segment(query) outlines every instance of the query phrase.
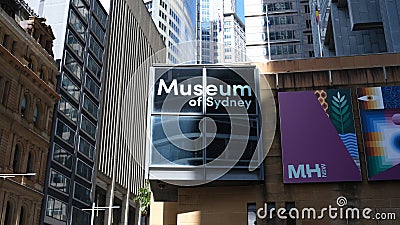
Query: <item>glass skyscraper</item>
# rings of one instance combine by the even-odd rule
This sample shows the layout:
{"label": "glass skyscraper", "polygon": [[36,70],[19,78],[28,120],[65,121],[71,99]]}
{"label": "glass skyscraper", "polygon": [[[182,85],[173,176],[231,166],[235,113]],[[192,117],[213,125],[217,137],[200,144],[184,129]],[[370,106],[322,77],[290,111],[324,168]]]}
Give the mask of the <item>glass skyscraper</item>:
{"label": "glass skyscraper", "polygon": [[48,162],[41,221],[45,224],[88,224],[90,220],[90,214],[81,210],[92,207],[95,178],[94,174],[96,162],[96,140],[99,115],[99,107],[101,103],[101,91],[103,76],[103,67],[106,39],[107,13],[98,0],[68,0],[53,2],[55,1],[32,1],[32,5],[49,23],[53,27],[56,40],[54,47],[55,58],[59,63],[61,76],[56,89],[62,97],[56,107]]}

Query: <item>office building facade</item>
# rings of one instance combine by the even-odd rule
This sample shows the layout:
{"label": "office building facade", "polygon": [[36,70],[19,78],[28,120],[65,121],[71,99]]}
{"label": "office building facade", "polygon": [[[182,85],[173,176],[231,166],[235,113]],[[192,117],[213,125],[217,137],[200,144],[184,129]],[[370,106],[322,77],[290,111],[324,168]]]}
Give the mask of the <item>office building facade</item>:
{"label": "office building facade", "polygon": [[101,93],[103,76],[104,55],[106,42],[107,12],[98,0],[67,0],[58,2],[50,1],[35,2],[37,10],[41,15],[45,16],[55,29],[56,42],[54,46],[55,57],[59,62],[61,77],[58,83],[57,90],[61,97],[56,109],[52,139],[48,160],[46,182],[44,190],[45,194],[42,211],[41,222],[45,224],[89,224],[91,214],[82,210],[92,207],[95,186],[96,150],[97,133],[100,115],[99,110],[102,97]]}
{"label": "office building facade", "polygon": [[[400,24],[400,18],[398,12],[400,8],[400,3],[396,1],[356,1],[350,0],[345,2],[341,1],[333,1],[327,0],[325,1],[320,1],[318,7],[321,12],[321,23],[318,23],[313,29],[316,34],[320,33],[321,46],[324,56],[340,56],[366,54],[374,53],[395,52],[400,52],[398,40],[398,36]],[[317,5],[317,2],[310,2],[310,4]]]}
{"label": "office building facade", "polygon": [[201,29],[201,50],[199,54],[201,55],[201,63],[222,63],[245,62],[245,45],[246,41],[244,24],[238,16],[236,10],[236,1],[232,0],[220,0],[216,1],[202,0],[200,2],[200,18],[199,18]]}
{"label": "office building facade", "polygon": [[148,12],[142,0],[121,0],[111,2],[109,41],[109,53],[103,89],[103,102],[101,110],[102,116],[97,148],[98,154],[95,201],[98,206],[111,207],[118,205],[118,209],[109,208],[96,214],[96,224],[137,224],[140,219],[140,211],[133,199],[140,188],[145,187],[145,175],[144,166],[146,133],[141,131],[146,131],[148,86],[149,78],[149,68],[152,63],[159,62],[165,62],[167,56],[164,41],[161,37]]}
{"label": "office building facade", "polygon": [[283,59],[304,58],[314,57],[315,55],[313,44],[314,40],[312,32],[311,9],[308,1],[285,0],[263,1],[255,0],[245,1],[245,12],[246,34],[246,53],[250,60],[256,62],[261,62],[267,60]]}
{"label": "office building facade", "polygon": [[53,57],[52,47],[54,36],[51,27],[45,24],[45,18],[39,18],[24,1],[16,0],[0,1],[0,98],[0,172],[1,176],[0,181],[0,225],[19,224],[27,224],[38,225],[42,203],[46,172],[46,165],[50,141],[54,106],[60,97],[56,92],[56,85],[59,74],[56,62]]}
{"label": "office building facade", "polygon": [[[186,0],[182,1],[174,0],[143,0],[164,42],[167,47],[167,62],[174,64],[186,62],[195,60],[196,54],[195,48],[196,30],[196,0]],[[189,44],[183,44],[181,43],[191,42],[189,47]],[[188,52],[187,46],[190,48]]]}

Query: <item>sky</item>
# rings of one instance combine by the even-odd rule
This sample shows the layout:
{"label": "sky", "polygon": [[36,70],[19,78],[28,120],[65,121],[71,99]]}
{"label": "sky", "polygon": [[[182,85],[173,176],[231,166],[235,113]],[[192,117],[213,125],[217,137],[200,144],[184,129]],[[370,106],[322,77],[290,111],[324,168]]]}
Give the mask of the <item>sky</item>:
{"label": "sky", "polygon": [[244,0],[237,0],[236,5],[237,3],[237,12],[238,16],[241,20],[244,24],[245,23],[244,12]]}
{"label": "sky", "polygon": [[[244,0],[237,0],[237,13],[239,17],[242,21],[243,23],[245,22],[244,13]],[[110,4],[110,0],[100,0],[100,1],[106,10],[108,12],[109,12]]]}
{"label": "sky", "polygon": [[107,12],[109,12],[110,6],[110,0],[100,0],[100,1]]}

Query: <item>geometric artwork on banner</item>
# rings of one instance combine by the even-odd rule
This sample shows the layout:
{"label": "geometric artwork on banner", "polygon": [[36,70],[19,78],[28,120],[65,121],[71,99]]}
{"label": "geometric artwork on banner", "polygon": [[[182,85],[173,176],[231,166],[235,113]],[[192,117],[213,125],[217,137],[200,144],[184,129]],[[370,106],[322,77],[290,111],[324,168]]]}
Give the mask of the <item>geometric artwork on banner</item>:
{"label": "geometric artwork on banner", "polygon": [[279,106],[280,111],[281,135],[282,155],[284,178],[284,183],[330,182],[353,181],[361,181],[360,165],[360,161],[355,129],[351,92],[350,89],[337,89],[335,90],[325,90],[290,92],[282,92],[278,93]]}
{"label": "geometric artwork on banner", "polygon": [[400,179],[400,86],[390,86],[388,87],[379,87],[359,88],[357,91],[364,145],[366,157],[368,176],[369,180],[396,180]]}

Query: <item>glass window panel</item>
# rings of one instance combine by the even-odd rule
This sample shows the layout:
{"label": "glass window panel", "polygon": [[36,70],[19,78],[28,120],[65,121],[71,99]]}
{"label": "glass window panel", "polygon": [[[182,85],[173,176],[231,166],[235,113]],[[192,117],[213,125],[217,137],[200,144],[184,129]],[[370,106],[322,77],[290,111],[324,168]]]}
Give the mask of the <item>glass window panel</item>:
{"label": "glass window panel", "polygon": [[76,14],[72,11],[70,13],[69,23],[71,27],[72,26],[77,33],[84,39],[85,39],[85,36],[86,28],[82,22]]}
{"label": "glass window panel", "polygon": [[74,145],[74,132],[76,132],[59,120],[57,120],[57,124],[56,135],[60,137],[62,139],[68,143],[72,145]]}
{"label": "glass window panel", "polygon": [[83,106],[91,115],[97,119],[98,113],[98,106],[89,98],[87,97],[89,96],[84,95]]}
{"label": "glass window panel", "polygon": [[81,128],[81,129],[88,133],[91,137],[95,139],[96,137],[96,129],[97,127],[85,117],[83,116],[82,115]]}
{"label": "glass window panel", "polygon": [[94,78],[92,78],[87,74],[86,73],[85,87],[98,99],[100,95],[100,88],[93,79]]}
{"label": "glass window panel", "polygon": [[96,36],[100,41],[102,43],[104,43],[105,36],[105,32],[101,26],[100,26],[96,20],[90,20],[92,21],[91,24],[91,29]]}
{"label": "glass window panel", "polygon": [[103,50],[98,42],[91,36],[89,42],[89,47],[93,52],[97,58],[97,60],[98,58],[101,62],[103,58]]}
{"label": "glass window panel", "polygon": [[62,87],[74,98],[77,100],[79,100],[80,92],[80,88],[73,82],[71,80],[64,72],[63,74],[62,83]]}
{"label": "glass window panel", "polygon": [[60,146],[56,144],[54,145],[53,154],[53,160],[54,160],[61,164],[69,169],[72,169],[73,161],[72,154],[65,150],[60,147]]}
{"label": "glass window panel", "polygon": [[79,151],[88,157],[93,160],[95,151],[95,147],[92,145],[87,141],[84,138],[80,137]]}
{"label": "glass window panel", "polygon": [[73,5],[77,8],[80,14],[84,17],[86,21],[88,20],[89,12],[88,8],[85,3],[81,0],[72,0]]}
{"label": "glass window panel", "polygon": [[75,198],[80,200],[85,203],[90,204],[91,200],[91,191],[83,186],[75,182],[74,197]]}
{"label": "glass window panel", "polygon": [[160,68],[156,70],[156,81],[155,86],[157,90],[154,90],[154,105],[153,112],[202,112],[202,107],[197,104],[196,106],[190,106],[188,102],[189,98],[197,101],[198,96],[191,94],[193,95],[188,96],[180,95],[180,85],[187,87],[182,89],[185,93],[189,91],[189,86],[193,87],[193,90],[190,90],[190,92],[194,92],[194,85],[202,85],[202,70],[194,69],[172,69],[167,72],[165,68]]}
{"label": "glass window panel", "polygon": [[76,76],[80,79],[82,75],[82,66],[78,64],[78,63],[67,51],[65,54],[65,60],[64,64],[66,68],[67,68]]}
{"label": "glass window panel", "polygon": [[98,79],[101,79],[101,68],[94,59],[90,56],[88,58],[87,65],[88,69],[96,75]]}
{"label": "glass window panel", "polygon": [[92,168],[80,160],[78,158],[77,167],[77,174],[81,176],[90,182],[91,182],[92,176]]}
{"label": "glass window panel", "polygon": [[72,218],[72,224],[75,225],[86,225],[90,224],[90,214],[81,210],[77,208],[73,207]]}
{"label": "glass window panel", "polygon": [[93,11],[97,18],[99,19],[100,23],[104,25],[105,26],[107,22],[107,16],[98,4],[96,0],[94,3]]}
{"label": "glass window panel", "polygon": [[77,120],[77,116],[78,110],[73,106],[63,97],[61,97],[59,105],[59,110],[65,115],[73,121],[76,122]]}
{"label": "glass window panel", "polygon": [[84,47],[70,30],[68,30],[67,41],[67,43],[80,58],[82,58],[83,57]]}
{"label": "glass window panel", "polygon": [[63,221],[67,221],[67,204],[57,199],[50,196],[49,196],[47,201],[46,214],[46,215],[55,219]]}
{"label": "glass window panel", "polygon": [[[200,136],[201,134],[199,129],[199,125],[201,117],[169,116],[153,116],[152,121],[153,127],[152,132],[152,139],[154,147],[152,154],[152,164],[155,165],[169,164],[171,162],[180,165],[203,165],[203,142]],[[183,135],[177,131],[182,131]],[[170,131],[167,136],[166,131]],[[172,139],[175,144],[171,143]],[[194,151],[186,150],[190,149]]]}
{"label": "glass window panel", "polygon": [[[206,149],[206,157],[207,163],[213,161],[219,165],[217,166],[225,166],[229,167],[237,158],[241,158],[234,166],[240,166],[247,167],[254,153],[255,153],[258,140],[257,121],[256,117],[243,118],[239,117],[211,116],[211,119],[215,122],[217,129],[215,136],[208,137],[210,142]],[[207,125],[207,130],[210,129]]]}
{"label": "glass window panel", "polygon": [[69,191],[70,179],[58,172],[54,170],[51,170],[50,179],[50,186],[51,186],[56,189],[65,193],[69,193]]}

